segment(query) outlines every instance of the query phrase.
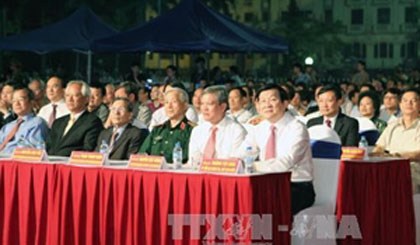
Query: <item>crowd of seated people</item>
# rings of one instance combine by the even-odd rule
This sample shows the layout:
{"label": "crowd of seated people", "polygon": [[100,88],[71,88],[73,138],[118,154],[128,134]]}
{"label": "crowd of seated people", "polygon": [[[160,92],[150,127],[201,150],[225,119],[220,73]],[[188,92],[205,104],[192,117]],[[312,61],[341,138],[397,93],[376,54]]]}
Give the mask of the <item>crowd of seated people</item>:
{"label": "crowd of seated people", "polygon": [[281,83],[274,82],[267,84],[251,82],[246,84],[231,80],[229,86],[207,82],[203,77],[192,91],[174,76],[174,67],[168,67],[167,82],[149,87],[134,81],[125,81],[113,84],[101,83],[96,81],[89,84],[81,80],[66,80],[56,75],[50,76],[45,83],[40,79],[32,79],[26,83],[8,82],[3,84],[0,99],[0,152],[12,153],[22,140],[29,142],[45,141],[46,150],[49,155],[70,156],[72,151],[99,151],[103,143],[107,144],[110,160],[126,160],[134,153],[164,156],[168,163],[172,163],[172,149],[179,143],[183,150],[183,163],[191,163],[210,158],[244,158],[248,154],[245,150],[250,147],[257,158],[254,168],[262,172],[292,171],[292,208],[295,213],[313,204],[315,195],[312,183],[313,167],[308,128],[318,125],[324,125],[336,131],[341,140],[342,146],[358,146],[360,139],[358,118],[364,118],[372,121],[380,135],[373,151],[374,155],[410,158],[414,192],[420,192],[420,123],[418,118],[420,107],[420,94],[417,82],[391,83],[376,79],[371,82],[363,71],[354,79],[364,80],[359,82],[323,83],[314,82],[296,66],[296,75],[299,79]]}

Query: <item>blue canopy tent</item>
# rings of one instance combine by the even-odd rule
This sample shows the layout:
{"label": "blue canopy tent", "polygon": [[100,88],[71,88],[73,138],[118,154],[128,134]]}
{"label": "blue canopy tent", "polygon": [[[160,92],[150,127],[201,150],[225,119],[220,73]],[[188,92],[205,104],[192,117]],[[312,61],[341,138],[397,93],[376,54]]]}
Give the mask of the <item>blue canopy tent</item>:
{"label": "blue canopy tent", "polygon": [[21,51],[28,51],[42,54],[55,51],[60,51],[71,50],[87,54],[88,59],[87,76],[88,81],[90,82],[91,70],[92,52],[96,51],[92,43],[96,40],[117,34],[117,31],[106,24],[87,7],[81,7],[70,16],[56,23],[34,30],[24,33],[0,39],[0,50]]}
{"label": "blue canopy tent", "polygon": [[94,42],[94,48],[103,51],[114,51],[127,52],[142,51],[165,52],[208,52],[212,51],[223,52],[258,52],[262,53],[275,52],[286,52],[288,48],[287,44],[282,38],[270,36],[239,23],[226,16],[219,13],[213,10],[198,0],[185,0],[168,12],[138,27],[122,33],[103,39]]}

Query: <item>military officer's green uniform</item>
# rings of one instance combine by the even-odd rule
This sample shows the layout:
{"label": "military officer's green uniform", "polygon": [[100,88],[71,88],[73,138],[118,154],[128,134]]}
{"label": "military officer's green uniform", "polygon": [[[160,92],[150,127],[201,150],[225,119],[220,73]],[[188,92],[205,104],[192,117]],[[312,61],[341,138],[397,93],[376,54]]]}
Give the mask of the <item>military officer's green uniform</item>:
{"label": "military officer's green uniform", "polygon": [[148,136],[140,148],[139,153],[146,153],[150,155],[156,155],[165,156],[165,158],[168,163],[172,163],[172,153],[175,146],[176,142],[180,142],[183,152],[183,163],[186,163],[188,160],[188,149],[190,136],[193,128],[197,125],[190,121],[185,117],[175,128],[171,128],[169,119],[164,123],[160,125],[155,126],[152,131]]}

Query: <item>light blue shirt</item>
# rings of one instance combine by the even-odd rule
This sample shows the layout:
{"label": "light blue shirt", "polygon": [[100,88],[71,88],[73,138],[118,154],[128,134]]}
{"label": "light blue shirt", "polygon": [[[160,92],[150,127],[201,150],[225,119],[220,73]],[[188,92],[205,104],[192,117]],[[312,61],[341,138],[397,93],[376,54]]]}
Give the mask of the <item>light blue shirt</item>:
{"label": "light blue shirt", "polygon": [[[36,116],[32,113],[22,116],[23,121],[20,126],[15,136],[11,139],[1,153],[12,153],[17,145],[19,138],[22,137],[28,141],[34,143],[40,140],[45,141],[48,133],[48,127],[45,121],[41,118]],[[0,131],[0,142],[4,142],[8,135],[10,131],[14,128],[17,123],[18,119],[3,126]]]}

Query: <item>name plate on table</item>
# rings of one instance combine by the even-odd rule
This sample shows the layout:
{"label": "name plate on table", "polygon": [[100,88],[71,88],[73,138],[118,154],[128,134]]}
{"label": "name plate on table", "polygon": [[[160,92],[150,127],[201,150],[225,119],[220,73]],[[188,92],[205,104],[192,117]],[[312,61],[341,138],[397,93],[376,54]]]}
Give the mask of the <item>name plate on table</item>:
{"label": "name plate on table", "polygon": [[104,165],[106,159],[106,155],[105,153],[93,152],[73,151],[71,154],[69,162],[71,164],[87,165],[102,166]]}
{"label": "name plate on table", "polygon": [[341,159],[350,159],[363,160],[364,158],[365,153],[365,149],[356,147],[342,147],[342,152]]}
{"label": "name plate on table", "polygon": [[216,173],[222,173],[235,174],[239,173],[241,164],[241,161],[238,159],[205,159],[207,160],[203,160],[202,164],[200,166],[199,172]]}
{"label": "name plate on table", "polygon": [[44,161],[48,160],[47,154],[46,153],[44,149],[26,148],[21,148],[17,147],[19,148],[15,148],[14,153],[13,151],[12,159],[16,160],[31,161]]}
{"label": "name plate on table", "polygon": [[162,169],[166,162],[164,157],[163,156],[159,156],[145,155],[132,154],[130,157],[128,165],[129,167],[134,168],[149,170],[158,170]]}

